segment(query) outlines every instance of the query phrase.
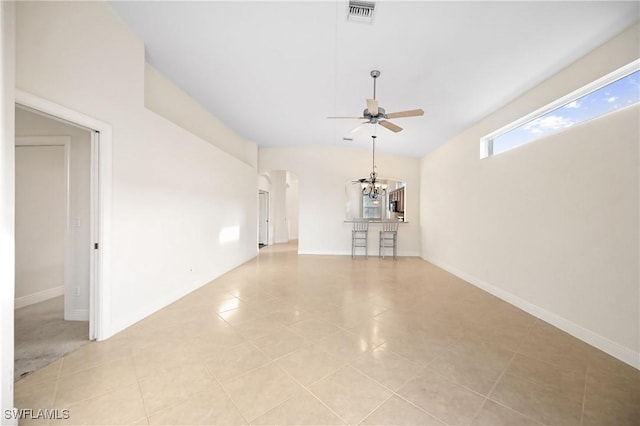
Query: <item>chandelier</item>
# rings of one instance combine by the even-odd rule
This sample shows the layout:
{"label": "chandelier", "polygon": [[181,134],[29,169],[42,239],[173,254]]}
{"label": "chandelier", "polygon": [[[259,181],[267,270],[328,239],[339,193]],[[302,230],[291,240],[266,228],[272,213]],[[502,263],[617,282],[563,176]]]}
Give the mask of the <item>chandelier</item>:
{"label": "chandelier", "polygon": [[362,192],[363,196],[368,196],[370,199],[375,200],[382,196],[386,194],[386,187],[377,182],[377,175],[375,161],[375,141],[376,137],[374,134],[372,137],[373,142],[372,159],[372,170],[365,186],[363,186]]}

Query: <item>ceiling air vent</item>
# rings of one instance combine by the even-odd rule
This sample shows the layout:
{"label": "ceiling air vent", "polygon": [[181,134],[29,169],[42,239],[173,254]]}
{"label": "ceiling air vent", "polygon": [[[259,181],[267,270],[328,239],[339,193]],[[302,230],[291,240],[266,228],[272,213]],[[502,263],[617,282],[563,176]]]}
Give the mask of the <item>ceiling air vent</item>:
{"label": "ceiling air vent", "polygon": [[357,22],[372,23],[374,14],[375,6],[375,2],[369,1],[351,0],[349,1],[347,19],[349,21]]}

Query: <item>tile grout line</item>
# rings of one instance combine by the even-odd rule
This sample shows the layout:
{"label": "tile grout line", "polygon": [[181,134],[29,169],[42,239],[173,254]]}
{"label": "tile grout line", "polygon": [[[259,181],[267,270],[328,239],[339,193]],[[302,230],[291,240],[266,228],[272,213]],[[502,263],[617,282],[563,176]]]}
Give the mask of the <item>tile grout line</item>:
{"label": "tile grout line", "polygon": [[147,406],[139,379],[137,381],[138,389],[139,393],[140,391],[140,396],[142,401],[143,407],[145,413],[145,417],[147,421],[147,424],[150,424],[149,415],[148,409]]}
{"label": "tile grout line", "polygon": [[492,386],[485,396],[483,402],[473,415],[472,420],[476,419],[479,414],[486,404],[487,400],[489,400],[490,396],[495,389],[498,384],[503,377],[513,361],[517,354],[515,350],[507,363],[505,367]]}
{"label": "tile grout line", "polygon": [[384,399],[381,403],[376,406],[358,422],[357,425],[362,425],[366,420],[368,418],[375,412],[383,405],[392,398],[393,398],[395,394],[393,391],[388,397]]}
{"label": "tile grout line", "polygon": [[56,386],[55,384],[51,405],[52,403],[52,408],[55,408],[55,403],[57,396],[61,374],[65,358],[64,355],[61,360],[60,366],[57,373],[56,378]]}
{"label": "tile grout line", "polygon": [[250,425],[250,423],[244,414],[240,409],[237,404],[235,400],[231,397],[222,383],[209,367],[205,361],[204,365],[206,369],[212,376],[218,385],[222,389],[223,393],[227,396],[237,411],[244,420],[247,425]]}
{"label": "tile grout line", "polygon": [[307,387],[290,374],[287,370],[279,366],[276,366],[303,388],[307,393],[311,395],[317,400],[332,413],[346,425],[349,423],[347,422],[330,407],[315,394],[310,388],[313,384],[317,383],[333,374],[343,368],[349,364],[343,364],[342,366],[311,383]]}
{"label": "tile grout line", "polygon": [[[492,398],[491,395],[502,378],[506,373],[511,364],[517,355],[522,355],[518,351],[525,340],[530,336],[531,332],[535,325],[537,321],[533,321],[516,347],[513,352],[513,354],[507,365],[490,390],[487,394],[482,405],[483,408],[488,400],[501,406],[513,411],[517,413],[525,418],[533,420],[538,423],[542,423],[537,420],[532,419],[527,415],[513,408],[508,406],[503,403]],[[479,414],[480,410],[474,415],[474,419]]]}
{"label": "tile grout line", "polygon": [[581,407],[580,420],[580,425],[583,425],[584,421],[584,414],[586,403],[587,387],[589,375],[589,371],[591,362],[590,361],[592,357],[592,350],[589,350],[587,354],[587,365],[585,371],[583,394]]}
{"label": "tile grout line", "polygon": [[[117,392],[117,389],[113,388],[115,389],[110,389],[90,396],[84,397],[81,399],[67,403],[71,406],[87,401],[94,399],[113,393]],[[69,376],[80,374],[85,372],[94,368],[97,368],[107,363],[105,363],[77,372],[72,372]],[[56,393],[55,397],[56,399],[58,395],[57,394],[59,390],[59,378],[56,382]],[[110,361],[108,362],[115,362],[120,360]],[[60,371],[60,373],[62,369],[62,365]],[[55,404],[55,398],[53,403]],[[136,378],[137,381],[137,375]]]}
{"label": "tile grout line", "polygon": [[449,424],[442,419],[434,414],[430,413],[430,412],[411,401],[400,394],[396,392],[392,394],[399,398],[408,403],[414,407],[427,414],[440,422],[445,425]]}
{"label": "tile grout line", "polygon": [[[120,356],[115,358],[99,362],[94,365],[85,366],[74,371],[67,373],[67,375],[71,375],[80,373],[85,372],[94,368],[100,367],[106,364],[120,360],[132,356],[131,351],[126,355]],[[67,354],[61,359],[64,359],[68,355],[75,353],[75,349],[74,351]],[[62,376],[62,366],[59,374]],[[95,342],[90,342],[93,343]]]}
{"label": "tile grout line", "polygon": [[138,386],[138,388],[143,405],[143,407],[147,421],[147,424],[150,424],[149,413],[142,389],[141,381],[142,381],[138,374],[138,370],[134,359],[132,351],[131,353],[131,359],[136,377],[136,382]]}
{"label": "tile grout line", "polygon": [[[410,401],[402,396],[395,390],[381,383],[377,380],[349,363],[348,362],[347,366],[355,370],[359,373],[370,379],[386,389],[391,392],[391,395],[380,404],[372,411],[362,420],[359,422],[361,423],[388,400],[395,396],[409,403],[421,411],[436,419],[444,424],[448,424],[446,422]],[[409,382],[416,379],[416,378],[420,377],[420,373],[417,376],[407,380],[398,388],[398,390],[405,386]],[[418,365],[412,361],[402,357],[404,359],[409,362]],[[423,369],[423,370],[427,369],[426,365]],[[400,355],[393,353],[400,357],[402,356]]]}
{"label": "tile grout line", "polygon": [[[251,344],[254,348],[268,359],[268,361],[258,366],[249,369],[220,381],[220,383],[236,379],[242,377],[259,369],[265,366],[275,363],[275,360],[271,358],[266,354],[258,347],[251,342],[247,341],[243,343]],[[207,362],[203,361],[208,370],[213,374],[216,379],[220,380],[210,369]],[[232,348],[228,348],[230,350],[234,348],[241,345],[237,345]]]}

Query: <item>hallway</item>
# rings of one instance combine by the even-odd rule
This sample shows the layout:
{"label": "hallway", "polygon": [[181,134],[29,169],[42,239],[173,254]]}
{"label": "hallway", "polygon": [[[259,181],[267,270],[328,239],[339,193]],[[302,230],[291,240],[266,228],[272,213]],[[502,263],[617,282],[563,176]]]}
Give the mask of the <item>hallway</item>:
{"label": "hallway", "polygon": [[92,342],[16,383],[15,396],[17,407],[69,409],[69,424],[374,424],[478,425],[523,424],[612,425],[637,424],[640,417],[640,382],[638,371],[418,258],[392,259],[297,255],[296,244],[282,244],[261,248],[259,256],[104,342]]}

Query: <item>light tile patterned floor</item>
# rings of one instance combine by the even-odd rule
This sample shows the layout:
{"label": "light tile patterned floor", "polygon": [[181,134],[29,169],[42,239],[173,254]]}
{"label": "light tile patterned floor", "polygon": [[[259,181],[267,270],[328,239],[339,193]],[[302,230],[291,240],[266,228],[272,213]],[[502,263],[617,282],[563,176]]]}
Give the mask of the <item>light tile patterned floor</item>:
{"label": "light tile patterned floor", "polygon": [[[53,423],[78,424],[257,424],[336,425],[340,424],[501,425],[640,425],[640,372],[418,258],[381,259],[373,257],[353,260],[346,256],[297,256],[295,244],[265,247],[256,258],[104,342],[90,343],[16,383],[15,399],[17,407],[69,409],[70,419]],[[41,420],[20,424],[48,424]]]}

